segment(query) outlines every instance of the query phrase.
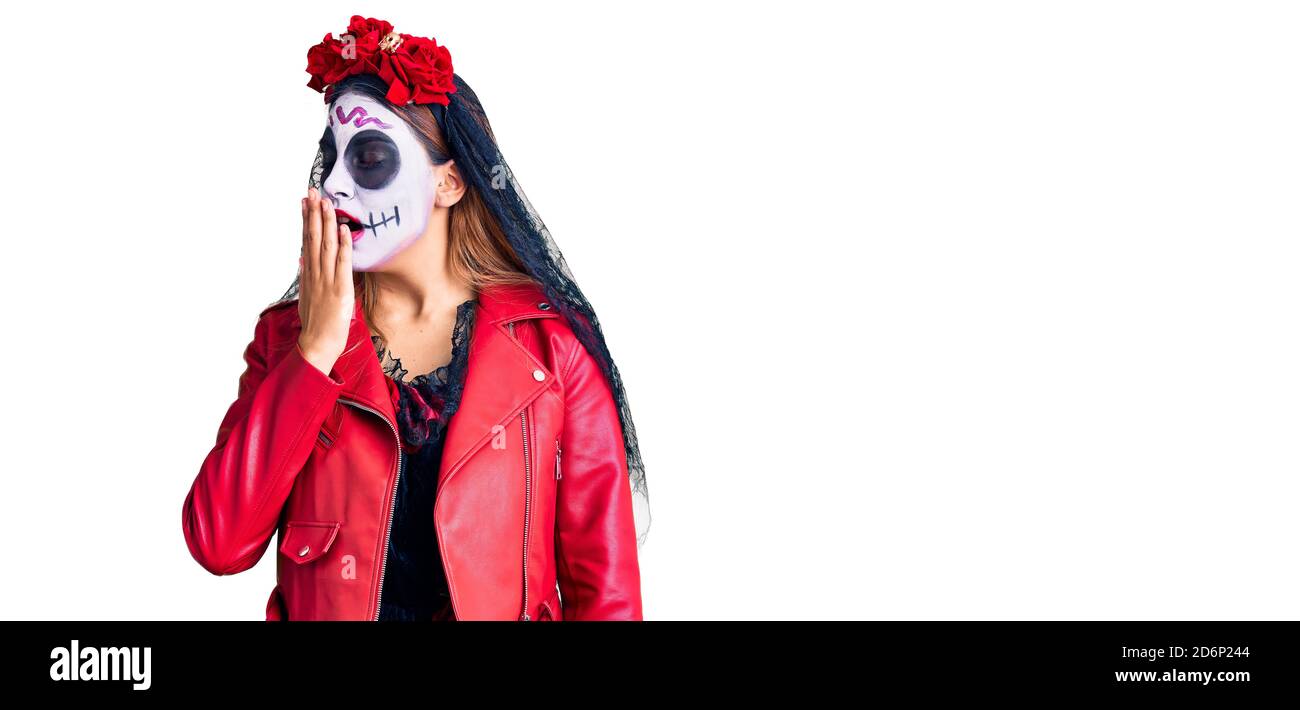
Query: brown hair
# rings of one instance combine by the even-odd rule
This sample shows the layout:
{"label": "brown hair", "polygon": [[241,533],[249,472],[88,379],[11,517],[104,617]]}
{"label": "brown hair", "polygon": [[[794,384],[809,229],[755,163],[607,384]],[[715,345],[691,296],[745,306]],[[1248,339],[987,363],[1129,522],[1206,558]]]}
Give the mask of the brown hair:
{"label": "brown hair", "polygon": [[[476,291],[492,285],[537,284],[536,280],[530,276],[496,220],[473,185],[466,182],[464,196],[449,209],[448,267],[453,276],[464,281]],[[417,139],[425,146],[432,161],[438,166],[452,159],[440,128],[428,108],[419,104],[395,105],[386,99],[386,86],[363,74],[345,80],[336,87],[338,92],[356,91],[382,102],[409,125]],[[367,322],[386,341],[384,334],[374,323],[374,310],[379,293],[370,272],[355,272],[354,282]],[[491,136],[491,128],[481,107],[476,105],[472,113],[486,132]]]}

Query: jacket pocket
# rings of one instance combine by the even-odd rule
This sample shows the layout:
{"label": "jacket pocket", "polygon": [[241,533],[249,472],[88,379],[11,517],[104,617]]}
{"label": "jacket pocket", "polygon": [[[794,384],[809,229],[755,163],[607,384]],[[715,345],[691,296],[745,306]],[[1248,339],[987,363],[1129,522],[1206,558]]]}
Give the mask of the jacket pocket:
{"label": "jacket pocket", "polygon": [[336,538],[341,523],[336,521],[287,521],[285,527],[279,551],[297,564],[307,564],[323,556],[329,549]]}

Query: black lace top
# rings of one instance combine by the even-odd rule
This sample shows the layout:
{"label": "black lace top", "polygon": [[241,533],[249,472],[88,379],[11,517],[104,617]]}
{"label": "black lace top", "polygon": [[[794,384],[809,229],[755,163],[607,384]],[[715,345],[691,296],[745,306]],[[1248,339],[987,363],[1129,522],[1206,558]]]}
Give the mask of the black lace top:
{"label": "black lace top", "polygon": [[448,364],[409,379],[399,360],[381,345],[379,336],[372,336],[372,342],[387,378],[403,443],[399,461],[399,475],[380,604],[380,621],[452,619],[449,594],[433,522],[433,507],[446,427],[459,405],[463,389],[476,298],[459,304],[452,339],[452,358]]}

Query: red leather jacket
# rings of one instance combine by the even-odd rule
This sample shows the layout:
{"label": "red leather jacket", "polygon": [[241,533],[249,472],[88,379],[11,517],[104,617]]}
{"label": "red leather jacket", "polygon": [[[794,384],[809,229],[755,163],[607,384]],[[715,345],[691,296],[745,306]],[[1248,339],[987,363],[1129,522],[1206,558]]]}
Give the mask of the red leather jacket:
{"label": "red leather jacket", "polygon": [[[461,405],[447,426],[433,516],[456,620],[642,620],[640,580],[630,487],[618,415],[611,391],[597,364],[538,288],[530,286],[488,287],[479,293]],[[328,375],[307,361],[296,344],[301,327],[296,300],[269,307],[259,315],[235,402],[230,406],[183,505],[182,528],[191,555],[213,575],[235,574],[255,566],[278,530],[277,581],[266,607],[266,620],[377,620],[397,473],[398,431],[391,397],[358,299],[345,350]]]}

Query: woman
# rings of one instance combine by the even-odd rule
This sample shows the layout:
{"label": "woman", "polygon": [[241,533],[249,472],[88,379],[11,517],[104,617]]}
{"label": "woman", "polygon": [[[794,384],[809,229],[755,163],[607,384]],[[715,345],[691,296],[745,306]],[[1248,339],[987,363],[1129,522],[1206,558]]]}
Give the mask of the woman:
{"label": "woman", "polygon": [[286,295],[260,313],[235,399],[183,505],[183,531],[192,556],[214,575],[238,573],[255,565],[278,530],[277,581],[266,607],[267,620],[641,620],[638,548],[649,520],[645,480],[627,400],[594,312],[577,286],[553,240],[512,177],[474,92],[452,69],[449,53],[434,40],[398,33],[386,22],[356,16],[338,40],[328,35],[308,52],[309,86],[325,94],[327,121],[303,210],[303,243],[299,274]]}

